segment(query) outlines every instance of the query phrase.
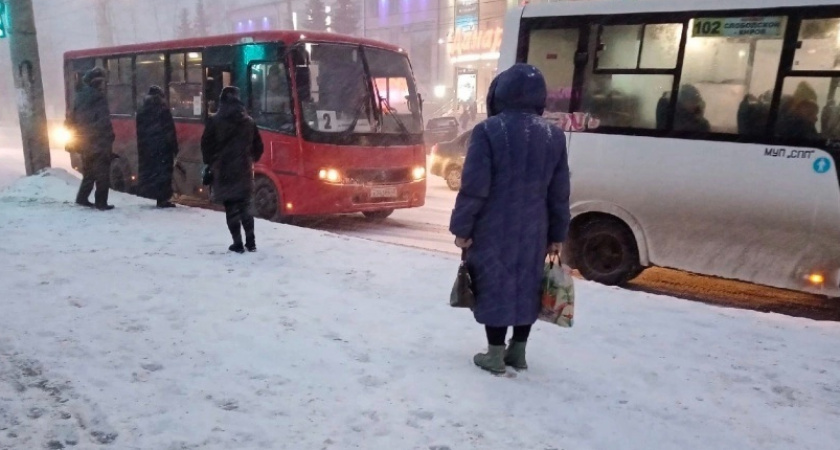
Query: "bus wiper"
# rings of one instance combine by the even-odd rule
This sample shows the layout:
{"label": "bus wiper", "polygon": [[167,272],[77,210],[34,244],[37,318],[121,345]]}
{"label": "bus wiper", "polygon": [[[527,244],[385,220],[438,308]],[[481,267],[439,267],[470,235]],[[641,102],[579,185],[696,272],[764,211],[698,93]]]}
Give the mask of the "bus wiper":
{"label": "bus wiper", "polygon": [[[410,132],[402,120],[393,111],[387,98],[381,96],[377,84],[373,83],[375,94],[379,101],[379,109],[384,111],[392,117],[393,117],[400,129],[401,133],[409,136]],[[385,108],[381,107],[384,103]]]}

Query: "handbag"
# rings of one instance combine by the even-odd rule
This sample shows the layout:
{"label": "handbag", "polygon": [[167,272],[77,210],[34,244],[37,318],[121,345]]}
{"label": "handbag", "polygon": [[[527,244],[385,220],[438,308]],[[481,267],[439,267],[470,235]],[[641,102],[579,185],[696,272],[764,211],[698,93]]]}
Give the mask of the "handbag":
{"label": "handbag", "polygon": [[575,295],[572,271],[568,266],[561,264],[558,254],[550,255],[545,267],[542,285],[541,302],[541,308],[538,319],[563,327],[573,327]]}
{"label": "handbag", "polygon": [[466,249],[462,249],[461,261],[458,270],[455,282],[454,282],[450,297],[450,306],[457,308],[474,308],[476,303],[475,296],[472,285],[472,280],[466,262]]}

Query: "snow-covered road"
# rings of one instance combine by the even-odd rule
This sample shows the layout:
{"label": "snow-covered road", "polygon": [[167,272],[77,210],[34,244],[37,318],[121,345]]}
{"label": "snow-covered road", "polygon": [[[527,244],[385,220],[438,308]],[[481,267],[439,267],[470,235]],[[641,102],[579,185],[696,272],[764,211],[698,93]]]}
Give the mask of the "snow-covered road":
{"label": "snow-covered road", "polygon": [[163,449],[503,449],[836,449],[840,438],[840,355],[840,324],[716,307],[579,282],[576,326],[571,331],[538,323],[529,348],[530,370],[513,378],[491,377],[472,366],[470,355],[484,345],[483,333],[467,313],[446,306],[458,258],[258,220],[258,254],[237,255],[226,252],[227,234],[222,213],[183,207],[165,212],[136,197],[114,194],[118,210],[104,213],[77,207],[70,202],[78,180],[57,169],[48,175],[15,181],[0,196],[0,449],[74,448]]}

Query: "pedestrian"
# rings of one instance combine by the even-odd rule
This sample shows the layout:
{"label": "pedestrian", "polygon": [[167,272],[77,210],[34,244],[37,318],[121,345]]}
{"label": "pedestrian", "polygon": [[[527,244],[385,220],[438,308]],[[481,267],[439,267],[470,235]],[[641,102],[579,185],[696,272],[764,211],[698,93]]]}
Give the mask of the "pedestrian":
{"label": "pedestrian", "polygon": [[[455,245],[466,250],[466,262],[472,278],[476,299],[474,315],[477,322],[484,325],[489,351],[475,355],[474,363],[483,369],[495,373],[504,373],[508,364],[516,369],[526,369],[525,348],[532,324],[537,320],[540,309],[541,284],[547,252],[560,253],[570,222],[570,181],[565,138],[562,130],[541,118],[546,102],[546,83],[540,71],[531,65],[517,64],[498,75],[491,83],[487,98],[488,117],[473,129],[462,174],[462,183],[451,218],[450,231],[456,236]],[[506,332],[508,326],[514,326],[512,339],[505,349]]]}
{"label": "pedestrian", "polygon": [[[233,241],[228,250],[243,254],[246,249],[252,252],[256,251],[252,205],[252,199],[254,187],[253,163],[259,160],[263,153],[263,144],[255,122],[247,113],[241,100],[238,87],[228,86],[221,91],[218,112],[208,118],[201,140],[201,146],[204,164],[208,166],[213,176],[211,187],[211,200],[224,205],[227,222]],[[241,229],[244,229],[246,241],[243,248]]]}
{"label": "pedestrian", "polygon": [[145,198],[154,199],[158,208],[169,208],[176,206],[170,201],[173,194],[172,181],[173,170],[175,157],[179,151],[174,120],[172,114],[166,101],[164,91],[158,86],[151,86],[136,116],[136,124],[139,174],[138,193]]}
{"label": "pedestrian", "polygon": [[[82,166],[83,177],[76,199],[77,204],[88,207],[94,207],[99,210],[109,210],[115,207],[108,204],[108,198],[110,186],[110,168],[113,157],[112,148],[115,136],[111,121],[109,108],[105,94],[106,84],[106,71],[99,67],[95,67],[83,75],[83,86],[76,96],[68,121],[74,131],[82,158]],[[90,194],[96,185],[93,204],[89,200]]]}

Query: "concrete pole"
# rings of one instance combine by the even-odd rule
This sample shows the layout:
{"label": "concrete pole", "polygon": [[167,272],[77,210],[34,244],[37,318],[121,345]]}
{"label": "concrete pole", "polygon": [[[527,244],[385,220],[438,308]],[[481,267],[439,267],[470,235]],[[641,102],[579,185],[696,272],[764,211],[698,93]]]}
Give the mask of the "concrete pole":
{"label": "concrete pole", "polygon": [[8,0],[6,3],[9,22],[9,35],[12,66],[23,146],[26,174],[31,175],[51,166],[49,147],[49,141],[41,69],[33,10],[31,0]]}

